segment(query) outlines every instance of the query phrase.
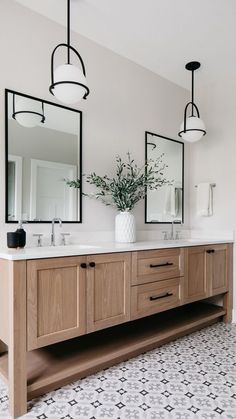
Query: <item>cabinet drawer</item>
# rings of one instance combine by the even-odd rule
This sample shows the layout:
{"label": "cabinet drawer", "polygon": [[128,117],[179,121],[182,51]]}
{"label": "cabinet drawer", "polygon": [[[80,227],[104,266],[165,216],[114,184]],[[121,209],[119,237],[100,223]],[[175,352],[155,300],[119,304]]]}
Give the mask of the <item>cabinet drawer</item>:
{"label": "cabinet drawer", "polygon": [[183,249],[170,249],[150,251],[134,252],[132,256],[132,285],[147,283],[166,279],[175,278],[183,275],[183,262],[184,256]]}
{"label": "cabinet drawer", "polygon": [[134,319],[150,315],[173,308],[180,305],[181,301],[181,282],[180,278],[176,278],[168,280],[159,282],[151,283],[143,285],[133,286],[131,289],[131,318]]}

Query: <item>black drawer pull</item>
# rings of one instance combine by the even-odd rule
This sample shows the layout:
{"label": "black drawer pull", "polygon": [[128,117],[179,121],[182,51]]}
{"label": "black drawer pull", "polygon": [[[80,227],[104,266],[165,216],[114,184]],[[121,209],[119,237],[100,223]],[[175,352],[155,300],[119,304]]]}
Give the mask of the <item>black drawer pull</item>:
{"label": "black drawer pull", "polygon": [[85,263],[81,263],[80,267],[81,265],[81,268],[86,269],[87,268],[87,264]]}
{"label": "black drawer pull", "polygon": [[89,265],[90,267],[94,268],[96,266],[95,262],[90,262]]}
{"label": "black drawer pull", "polygon": [[152,296],[148,299],[150,299],[150,301],[154,301],[160,299],[168,297],[173,295],[173,293],[171,293],[167,292],[167,293],[157,296]]}
{"label": "black drawer pull", "polygon": [[150,264],[150,268],[155,268],[159,267],[170,266],[174,265],[174,263],[166,262],[166,263],[154,265],[152,264]]}
{"label": "black drawer pull", "polygon": [[208,254],[215,253],[215,250],[213,249],[209,249],[206,251]]}

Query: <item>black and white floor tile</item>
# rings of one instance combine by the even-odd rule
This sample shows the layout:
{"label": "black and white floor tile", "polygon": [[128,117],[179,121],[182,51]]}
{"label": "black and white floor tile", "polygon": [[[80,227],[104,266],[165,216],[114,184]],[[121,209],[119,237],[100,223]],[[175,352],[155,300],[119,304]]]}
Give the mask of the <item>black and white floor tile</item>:
{"label": "black and white floor tile", "polygon": [[[29,403],[29,413],[22,418],[26,419],[189,419],[193,418],[204,419],[236,419],[236,325],[227,325],[219,323],[137,357],[50,393]],[[4,384],[0,381],[0,418],[8,419],[8,401],[7,390]]]}

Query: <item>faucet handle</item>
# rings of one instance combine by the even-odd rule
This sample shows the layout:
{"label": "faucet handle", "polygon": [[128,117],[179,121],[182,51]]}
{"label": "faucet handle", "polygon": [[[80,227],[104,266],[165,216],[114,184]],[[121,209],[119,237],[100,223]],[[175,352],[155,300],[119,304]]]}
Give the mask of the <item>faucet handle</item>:
{"label": "faucet handle", "polygon": [[176,232],[176,236],[175,239],[178,240],[181,238],[181,231],[177,230]]}
{"label": "faucet handle", "polygon": [[37,233],[33,234],[33,237],[38,237],[37,241],[37,245],[38,247],[42,247],[42,239],[43,235],[44,234],[40,233],[35,234]]}
{"label": "faucet handle", "polygon": [[70,236],[70,233],[60,233],[61,235],[61,243],[62,245],[66,245],[66,236]]}
{"label": "faucet handle", "polygon": [[166,231],[162,231],[162,232],[164,235],[164,240],[168,240],[168,232]]}

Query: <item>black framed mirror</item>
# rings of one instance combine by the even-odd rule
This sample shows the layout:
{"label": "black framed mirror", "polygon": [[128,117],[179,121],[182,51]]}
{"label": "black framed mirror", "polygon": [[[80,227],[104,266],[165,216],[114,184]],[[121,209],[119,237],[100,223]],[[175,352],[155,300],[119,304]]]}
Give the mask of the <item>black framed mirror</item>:
{"label": "black framed mirror", "polygon": [[82,179],[82,112],[38,98],[6,89],[5,94],[5,146],[6,160],[6,223],[12,223],[22,219],[30,223],[48,223],[55,217],[60,217],[64,223],[82,223],[82,188],[78,189],[67,187],[65,180]]}
{"label": "black framed mirror", "polygon": [[145,223],[162,224],[170,223],[173,221],[184,223],[184,145],[182,142],[160,135],[146,131],[145,134],[145,160],[154,159],[154,160],[163,154],[163,163],[167,165],[165,169],[165,178],[171,181],[171,184],[163,186],[156,190],[147,190],[145,198]]}

